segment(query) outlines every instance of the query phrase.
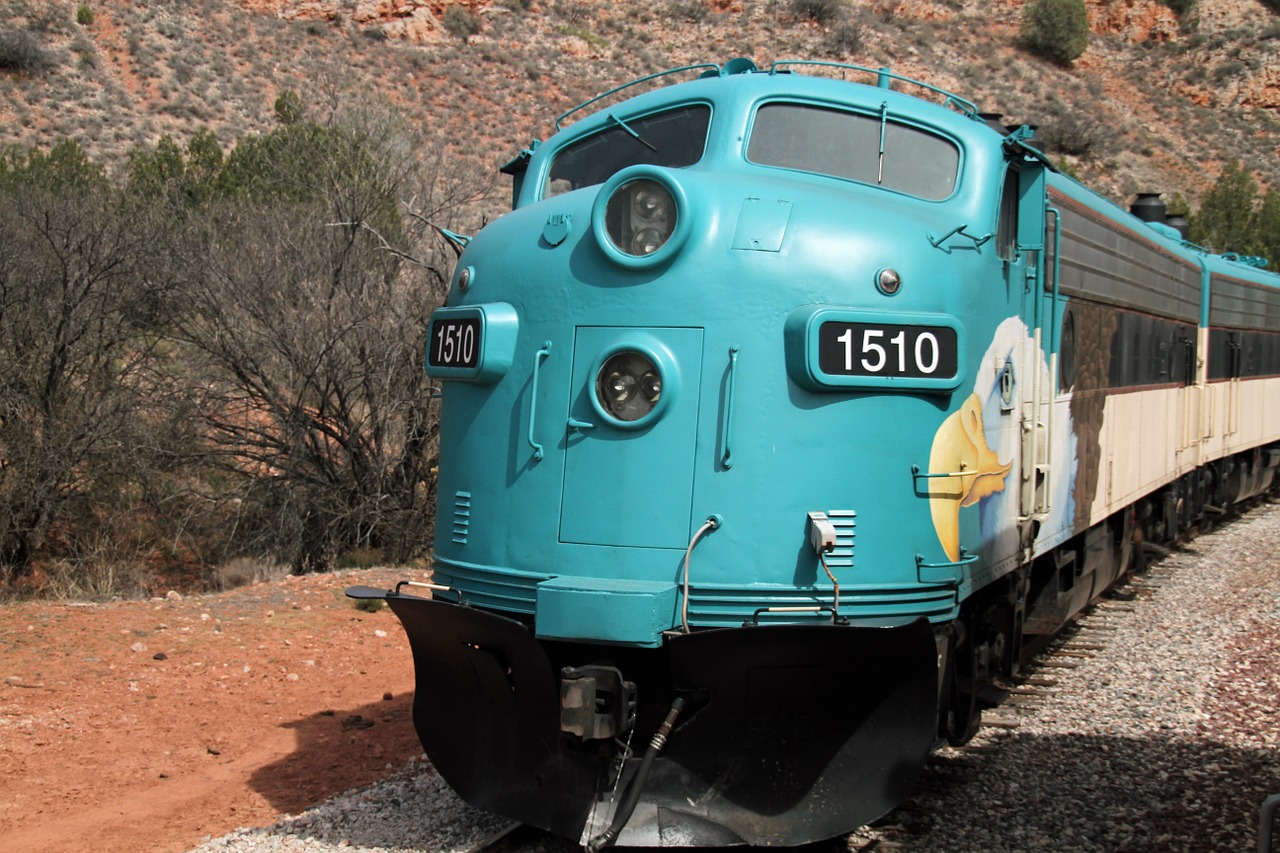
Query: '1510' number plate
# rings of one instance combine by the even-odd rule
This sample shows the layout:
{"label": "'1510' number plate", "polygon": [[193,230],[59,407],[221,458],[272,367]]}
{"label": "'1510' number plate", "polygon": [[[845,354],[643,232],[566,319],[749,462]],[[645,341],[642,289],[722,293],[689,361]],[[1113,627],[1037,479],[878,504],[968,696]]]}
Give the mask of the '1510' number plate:
{"label": "'1510' number plate", "polygon": [[481,347],[481,320],[477,317],[451,317],[436,319],[432,325],[430,343],[428,351],[428,363],[430,367],[451,368],[475,368],[479,362]]}
{"label": "'1510' number plate", "polygon": [[936,326],[838,322],[833,321],[820,324],[818,345],[819,369],[827,375],[899,378],[948,378],[956,375],[958,358],[957,333],[953,328]]}

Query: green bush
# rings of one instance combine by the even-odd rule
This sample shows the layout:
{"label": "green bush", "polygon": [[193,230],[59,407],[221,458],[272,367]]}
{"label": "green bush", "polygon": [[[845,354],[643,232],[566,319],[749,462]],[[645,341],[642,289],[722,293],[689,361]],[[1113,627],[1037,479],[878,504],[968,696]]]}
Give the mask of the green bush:
{"label": "green bush", "polygon": [[864,28],[858,21],[846,19],[832,26],[825,43],[828,52],[838,58],[855,55],[861,51],[864,45]]}
{"label": "green bush", "polygon": [[11,30],[6,32],[0,32],[0,71],[31,73],[45,70],[55,64],[52,56],[39,36],[28,30]]}
{"label": "green bush", "polygon": [[1258,198],[1258,186],[1251,173],[1234,159],[1225,168],[1214,185],[1204,196],[1199,210],[1190,217],[1191,240],[1219,252],[1233,251],[1243,254],[1254,254],[1259,251],[1255,205]]}
{"label": "green bush", "polygon": [[813,21],[820,24],[828,24],[834,22],[844,10],[846,5],[845,0],[791,0],[790,7],[792,12],[799,18]]}
{"label": "green bush", "polygon": [[481,23],[479,17],[465,6],[455,4],[448,7],[444,13],[442,23],[446,31],[465,42],[471,37],[479,33],[481,29]]}
{"label": "green bush", "polygon": [[1220,83],[1228,78],[1236,76],[1242,73],[1248,67],[1245,63],[1238,61],[1229,61],[1213,69],[1212,76],[1215,82]]}
{"label": "green bush", "polygon": [[1089,27],[1084,0],[1037,0],[1025,9],[1021,29],[1021,35],[1024,45],[1034,53],[1061,64],[1068,64],[1083,54],[1088,45]]}
{"label": "green bush", "polygon": [[1089,114],[1080,112],[1072,112],[1057,119],[1042,129],[1042,136],[1051,150],[1074,156],[1087,157],[1094,153],[1099,143],[1105,136],[1104,129],[1098,120]]}
{"label": "green bush", "polygon": [[88,26],[92,24],[94,20],[94,13],[91,7],[85,4],[82,4],[77,7],[76,16],[77,23],[83,26]]}
{"label": "green bush", "polygon": [[1180,17],[1184,17],[1190,13],[1194,8],[1196,4],[1196,0],[1159,0],[1162,4],[1169,8]]}

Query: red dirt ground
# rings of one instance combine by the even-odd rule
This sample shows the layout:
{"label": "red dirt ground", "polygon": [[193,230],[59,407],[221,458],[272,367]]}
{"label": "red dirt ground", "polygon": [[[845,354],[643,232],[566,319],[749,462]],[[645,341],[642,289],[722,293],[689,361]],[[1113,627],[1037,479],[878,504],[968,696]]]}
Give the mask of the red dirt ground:
{"label": "red dirt ground", "polygon": [[0,851],[182,851],[241,826],[267,825],[279,814],[298,812],[338,792],[376,780],[422,752],[412,728],[413,667],[408,642],[391,611],[361,612],[341,593],[349,585],[389,586],[408,575],[405,570],[376,569],[291,578],[214,595],[104,604],[22,603],[0,606]]}

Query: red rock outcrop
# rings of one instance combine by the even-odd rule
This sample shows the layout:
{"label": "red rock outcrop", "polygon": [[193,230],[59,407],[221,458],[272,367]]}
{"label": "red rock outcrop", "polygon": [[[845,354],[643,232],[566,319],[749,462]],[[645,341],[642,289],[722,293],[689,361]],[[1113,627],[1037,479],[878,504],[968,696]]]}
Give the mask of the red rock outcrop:
{"label": "red rock outcrop", "polygon": [[1179,20],[1172,10],[1154,0],[1086,0],[1091,32],[1101,35],[1117,35],[1130,44],[1151,41],[1168,41],[1179,33]]}

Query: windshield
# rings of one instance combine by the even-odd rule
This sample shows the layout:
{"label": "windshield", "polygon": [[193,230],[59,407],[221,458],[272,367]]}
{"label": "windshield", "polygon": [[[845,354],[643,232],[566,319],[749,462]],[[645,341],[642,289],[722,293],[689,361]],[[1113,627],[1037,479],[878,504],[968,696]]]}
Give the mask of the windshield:
{"label": "windshield", "polygon": [[615,173],[630,166],[644,164],[679,168],[696,163],[703,154],[710,116],[710,106],[698,104],[636,118],[623,118],[610,114],[611,126],[571,144],[556,154],[552,162],[543,196],[547,197],[604,182]]}
{"label": "windshield", "polygon": [[953,143],[937,135],[871,115],[797,104],[768,104],[758,109],[746,155],[753,163],[799,170],[877,185],[928,200],[942,200],[952,195],[958,177],[959,151]]}

